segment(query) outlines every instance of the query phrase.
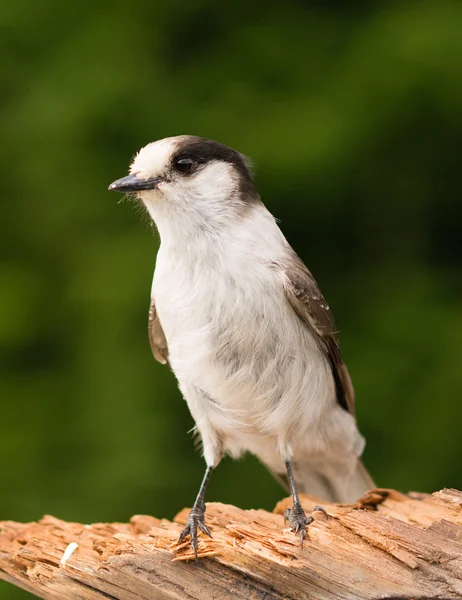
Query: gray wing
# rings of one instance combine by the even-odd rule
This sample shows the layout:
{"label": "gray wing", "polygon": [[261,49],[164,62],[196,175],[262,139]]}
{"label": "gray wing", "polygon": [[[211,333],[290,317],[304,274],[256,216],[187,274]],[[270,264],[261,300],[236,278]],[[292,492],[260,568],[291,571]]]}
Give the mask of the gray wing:
{"label": "gray wing", "polygon": [[156,360],[163,364],[168,364],[168,348],[167,341],[158,317],[154,301],[155,300],[151,299],[148,321],[148,328],[149,340],[152,352]]}
{"label": "gray wing", "polygon": [[317,285],[315,279],[298,256],[294,252],[293,259],[284,269],[284,291],[288,301],[298,316],[316,338],[330,365],[334,379],[338,404],[354,415],[354,391],[348,371],[341,357],[340,347],[332,314]]}

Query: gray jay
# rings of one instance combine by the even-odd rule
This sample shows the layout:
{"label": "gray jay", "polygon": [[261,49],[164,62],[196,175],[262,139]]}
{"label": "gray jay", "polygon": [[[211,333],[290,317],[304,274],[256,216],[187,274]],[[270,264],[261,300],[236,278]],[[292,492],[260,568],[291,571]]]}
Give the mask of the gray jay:
{"label": "gray jay", "polygon": [[354,392],[347,369],[343,362],[331,312],[312,275],[284,237],[275,220],[257,194],[248,160],[241,154],[220,143],[196,136],[178,136],[150,143],[135,156],[128,176],[113,182],[108,189],[132,194],[144,205],[158,229],[161,241],[153,279],[148,325],[151,348],[156,359],[172,368],[201,438],[206,471],[187,523],[178,540],[190,539],[196,558],[198,529],[210,536],[205,520],[204,494],[212,472],[226,452],[235,458],[248,451],[255,454],[291,493],[294,505],[286,514],[292,530],[303,540],[307,525],[314,519],[306,515],[299,501],[299,490],[326,500],[352,503],[374,485],[360,459],[364,444],[354,416]]}

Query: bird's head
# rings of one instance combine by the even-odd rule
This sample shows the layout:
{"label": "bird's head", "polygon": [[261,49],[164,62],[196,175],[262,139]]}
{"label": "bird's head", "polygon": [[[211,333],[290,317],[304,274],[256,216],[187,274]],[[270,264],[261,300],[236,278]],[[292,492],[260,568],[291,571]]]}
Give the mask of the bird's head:
{"label": "bird's head", "polygon": [[258,199],[253,182],[248,160],[240,153],[220,143],[204,138],[192,136],[180,136],[164,139],[151,143],[140,150],[132,162],[129,175],[112,183],[108,189],[121,192],[134,194],[146,207],[154,220],[160,225],[159,221],[165,219],[181,221],[192,220],[197,224],[207,227],[245,210]]}

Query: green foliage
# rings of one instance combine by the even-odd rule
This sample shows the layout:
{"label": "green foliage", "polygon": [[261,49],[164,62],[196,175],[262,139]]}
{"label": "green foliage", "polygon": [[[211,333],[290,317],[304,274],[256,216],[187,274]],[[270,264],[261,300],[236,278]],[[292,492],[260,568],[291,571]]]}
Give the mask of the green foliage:
{"label": "green foliage", "polygon": [[[157,241],[146,221],[106,190],[110,182],[126,173],[131,155],[148,141],[185,132],[213,137],[250,155],[255,160],[258,185],[267,206],[281,219],[284,232],[316,276],[337,317],[345,358],[355,383],[359,423],[368,441],[365,460],[378,484],[429,491],[445,486],[462,487],[460,439],[462,374],[459,364],[462,335],[460,269],[460,187],[462,4],[449,1],[374,2],[366,9],[345,8],[339,3],[268,3],[263,6],[238,0],[228,7],[212,1],[63,3],[56,0],[20,0],[2,5],[2,134],[1,172],[4,224],[0,244],[0,350],[2,355],[0,441],[2,484],[0,518],[32,520],[46,513],[81,522],[128,519],[134,512],[169,517],[194,498],[204,466],[186,432],[193,424],[172,375],[152,360],[145,325]],[[212,479],[208,499],[271,508],[283,492],[262,467],[251,457],[237,464],[225,460]],[[6,586],[0,587],[1,599],[26,597]]]}

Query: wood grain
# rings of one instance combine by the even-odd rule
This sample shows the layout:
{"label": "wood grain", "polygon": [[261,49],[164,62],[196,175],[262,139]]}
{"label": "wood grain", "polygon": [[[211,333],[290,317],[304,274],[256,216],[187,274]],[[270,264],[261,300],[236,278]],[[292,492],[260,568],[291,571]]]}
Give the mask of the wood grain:
{"label": "wood grain", "polygon": [[[177,545],[176,540],[188,514],[186,508],[171,522],[148,516],[134,516],[128,524],[117,523],[85,525],[67,522],[48,516],[35,523],[24,524],[7,521],[0,523],[0,577],[44,599],[95,600],[111,599],[124,600],[210,600],[214,599],[279,600],[365,600],[390,598],[435,599],[440,600],[462,598],[462,492],[446,489],[432,495],[413,493],[405,495],[395,491],[376,489],[353,505],[323,504],[329,515],[328,519],[321,511],[316,511],[303,550],[299,546],[298,539],[285,527],[282,515],[290,500],[280,501],[273,514],[262,510],[242,510],[233,506],[210,502],[207,506],[207,520],[214,539],[200,537],[199,562],[195,562],[188,543]],[[302,495],[304,507],[310,512],[320,500]],[[74,542],[79,545],[66,560],[62,560],[67,547]]]}

